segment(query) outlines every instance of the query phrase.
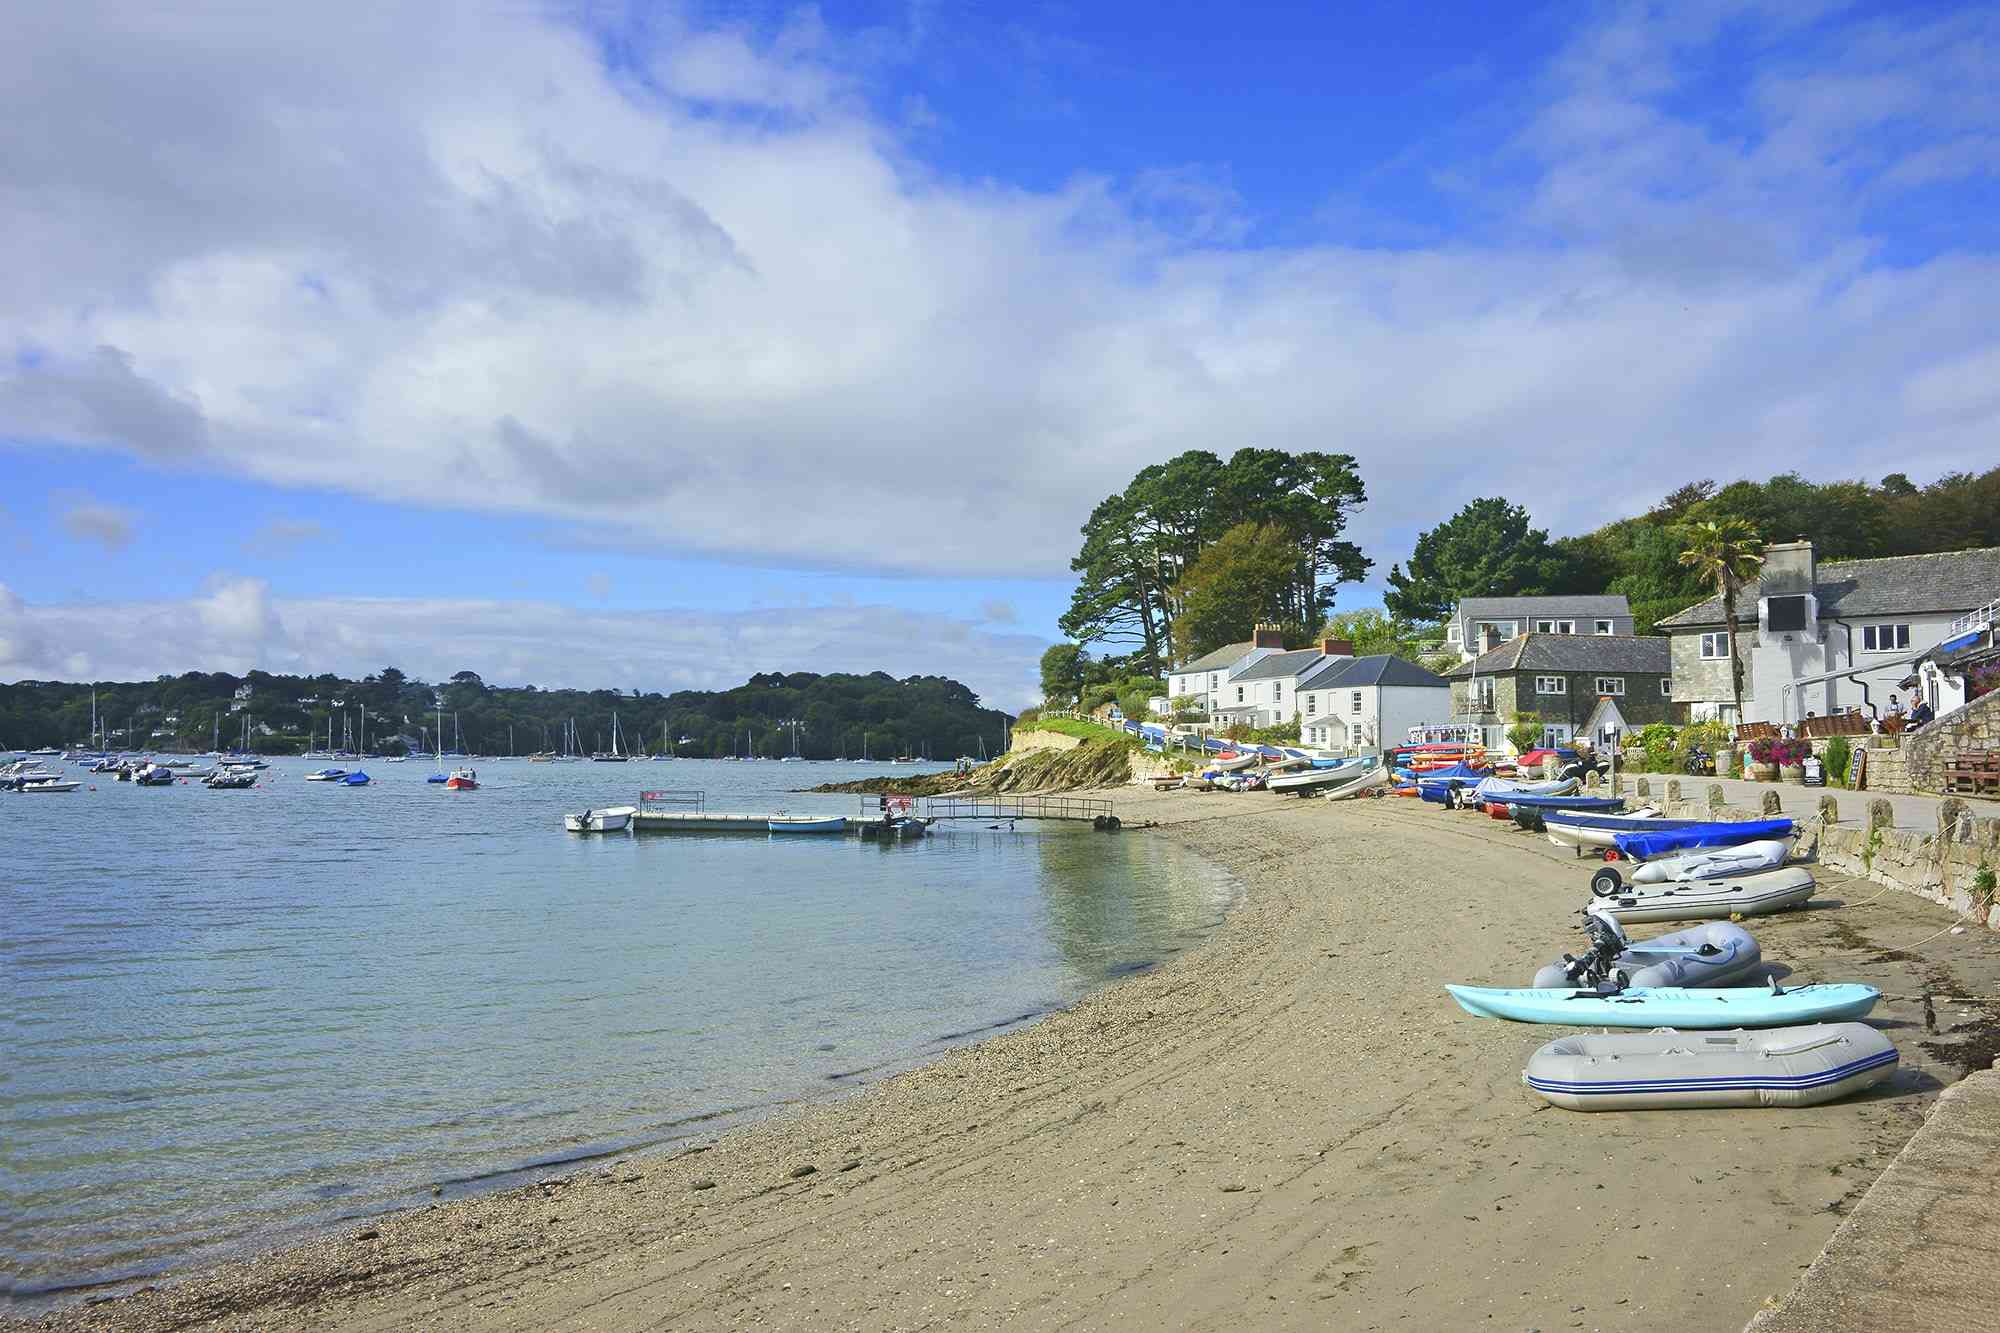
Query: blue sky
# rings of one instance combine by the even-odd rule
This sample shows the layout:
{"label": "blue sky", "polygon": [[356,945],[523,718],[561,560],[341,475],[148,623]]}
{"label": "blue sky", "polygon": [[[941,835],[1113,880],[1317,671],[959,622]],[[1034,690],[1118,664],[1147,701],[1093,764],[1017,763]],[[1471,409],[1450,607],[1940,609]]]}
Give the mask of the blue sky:
{"label": "blue sky", "polygon": [[1788,4],[1444,6],[1213,6],[865,4],[356,7],[330,12],[154,11],[107,1],[40,12],[0,56],[0,204],[12,222],[0,290],[0,676],[119,677],[193,668],[458,670],[562,685],[723,686],[756,669],[865,668],[952,673],[1008,707],[1032,697],[1034,658],[1055,633],[1078,523],[1139,467],[1189,448],[1336,448],[1356,453],[1372,499],[1354,524],[1377,576],[1340,600],[1362,606],[1417,533],[1477,494],[1506,493],[1559,533],[1587,528],[1699,475],[1929,476],[1989,460],[1999,414],[2000,23],[1992,6]]}

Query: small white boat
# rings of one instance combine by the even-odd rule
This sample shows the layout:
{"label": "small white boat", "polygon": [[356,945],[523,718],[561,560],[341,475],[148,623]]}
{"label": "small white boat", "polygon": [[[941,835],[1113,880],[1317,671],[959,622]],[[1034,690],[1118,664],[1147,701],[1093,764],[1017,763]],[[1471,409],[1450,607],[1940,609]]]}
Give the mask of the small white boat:
{"label": "small white boat", "polygon": [[1805,905],[1816,889],[1811,873],[1803,866],[1790,866],[1742,877],[1661,884],[1634,884],[1594,897],[1587,910],[1622,924],[1758,916]]}
{"label": "small white boat", "polygon": [[1371,790],[1389,785],[1390,773],[1385,766],[1375,765],[1358,771],[1348,770],[1348,781],[1319,789],[1325,800],[1334,801],[1352,798]]}
{"label": "small white boat", "polygon": [[847,821],[845,816],[822,817],[818,816],[795,816],[782,813],[768,817],[767,826],[769,833],[837,834],[846,832]]}
{"label": "small white boat", "polygon": [[1248,768],[1260,762],[1265,757],[1255,751],[1239,754],[1235,758],[1219,760],[1208,766],[1208,771],[1228,773]]}
{"label": "small white boat", "polygon": [[[347,776],[347,771],[339,768],[325,768],[304,775],[304,780],[310,782],[339,782]],[[248,767],[231,764],[230,768]]]}
{"label": "small white boat", "polygon": [[1321,768],[1307,768],[1270,778],[1266,785],[1269,791],[1303,797],[1323,794],[1351,783],[1367,769],[1378,766],[1372,758],[1356,759],[1335,767]]}
{"label": "small white boat", "polygon": [[1899,1058],[1890,1038],[1862,1022],[1838,1022],[1760,1030],[1684,1032],[1668,1028],[1642,1033],[1605,1033],[1568,1036],[1543,1045],[1529,1058],[1521,1081],[1555,1106],[1578,1111],[1740,1107],[1804,1107],[1828,1102],[1883,1082],[1895,1072]]}
{"label": "small white boat", "polygon": [[1792,845],[1787,839],[1770,839],[1711,849],[1663,860],[1649,861],[1636,867],[1631,874],[1634,883],[1683,882],[1727,877],[1734,878],[1755,874],[1782,866]]}
{"label": "small white boat", "polygon": [[565,830],[572,832],[606,832],[626,830],[636,811],[636,807],[623,806],[588,810],[580,814],[571,814],[564,817]]}
{"label": "small white boat", "polygon": [[17,778],[12,785],[12,789],[20,794],[39,793],[65,793],[77,791],[82,784],[79,780],[67,779],[56,776]]}

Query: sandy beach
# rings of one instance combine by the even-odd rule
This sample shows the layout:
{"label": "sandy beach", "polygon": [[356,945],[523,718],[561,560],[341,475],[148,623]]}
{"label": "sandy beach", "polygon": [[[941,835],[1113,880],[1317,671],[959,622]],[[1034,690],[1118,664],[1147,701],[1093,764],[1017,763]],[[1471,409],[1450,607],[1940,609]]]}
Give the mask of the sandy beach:
{"label": "sandy beach", "polygon": [[[645,1328],[793,1327],[1735,1329],[1791,1284],[1949,1083],[1994,1059],[1993,1011],[1940,1006],[1933,1035],[1915,998],[1889,998],[1873,1016],[1900,1046],[1904,1066],[1888,1086],[1853,1101],[1807,1110],[1578,1115],[1547,1107],[1518,1084],[1525,1054],[1561,1031],[1475,1020],[1448,1002],[1444,981],[1524,985],[1541,962],[1576,947],[1587,864],[1512,826],[1394,799],[1339,804],[1253,796],[1120,793],[1128,837],[1169,837],[1235,873],[1246,896],[1207,943],[1062,1012],[846,1098],[788,1112],[690,1151],[595,1164],[523,1189],[362,1222],[318,1242],[44,1317],[44,1327]],[[1750,923],[1771,961],[1803,980],[1865,980],[1892,996],[2000,994],[2000,941],[1981,931],[1951,936],[1944,910],[1862,881],[1822,878],[1818,909]]]}

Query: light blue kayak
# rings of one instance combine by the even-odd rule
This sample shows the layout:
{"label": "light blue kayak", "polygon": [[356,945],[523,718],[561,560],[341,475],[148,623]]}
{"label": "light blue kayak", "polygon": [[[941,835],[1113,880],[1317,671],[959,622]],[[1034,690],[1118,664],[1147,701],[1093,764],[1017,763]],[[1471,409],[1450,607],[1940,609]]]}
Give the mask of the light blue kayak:
{"label": "light blue kayak", "polygon": [[1476,1016],[1585,1027],[1596,1026],[1648,1028],[1663,1027],[1706,1029],[1770,1027],[1860,1019],[1872,1010],[1881,993],[1874,987],[1862,984],[1810,984],[1786,990],[1769,987],[1701,989],[1671,988],[1633,988],[1608,997],[1591,990],[1490,988],[1450,985],[1446,988],[1463,1010]]}

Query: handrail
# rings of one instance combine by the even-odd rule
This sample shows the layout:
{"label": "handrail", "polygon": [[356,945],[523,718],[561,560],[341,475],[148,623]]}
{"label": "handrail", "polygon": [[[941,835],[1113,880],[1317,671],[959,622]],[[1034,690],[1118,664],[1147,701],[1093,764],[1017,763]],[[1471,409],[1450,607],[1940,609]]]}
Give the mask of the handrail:
{"label": "handrail", "polygon": [[1947,638],[1952,637],[1961,632],[1977,628],[1990,627],[2000,620],[2000,597],[1983,605],[1952,621],[1947,631]]}

